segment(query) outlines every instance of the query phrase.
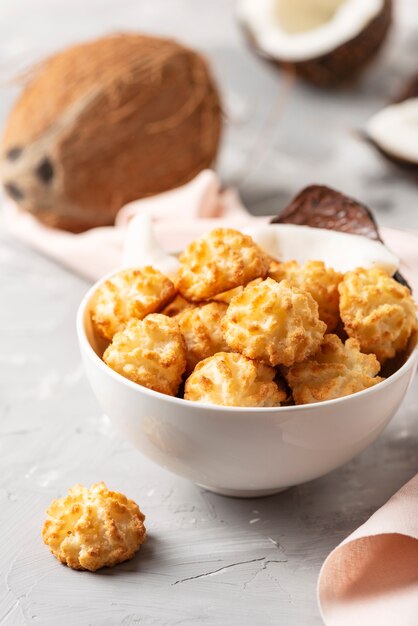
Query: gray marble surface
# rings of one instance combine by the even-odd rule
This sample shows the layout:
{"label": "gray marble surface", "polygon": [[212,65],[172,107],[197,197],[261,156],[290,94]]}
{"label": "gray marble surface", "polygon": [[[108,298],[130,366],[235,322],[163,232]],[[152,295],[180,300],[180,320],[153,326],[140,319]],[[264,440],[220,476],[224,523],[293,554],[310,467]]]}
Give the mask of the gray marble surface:
{"label": "gray marble surface", "polygon": [[[398,414],[378,441],[360,456],[328,476],[273,497],[255,500],[236,500],[210,494],[150,463],[125,442],[101,413],[82,371],[75,332],[75,312],[88,284],[2,233],[0,244],[0,624],[115,625],[234,624],[300,626],[321,624],[314,592],[319,569],[328,552],[363,521],[418,470],[418,389],[415,383]],[[416,187],[358,140],[355,133],[414,67],[418,49],[418,15],[414,0],[398,0],[399,18],[389,47],[361,84],[346,92],[326,94],[296,84],[278,116],[270,115],[284,93],[281,75],[247,52],[233,18],[233,2],[221,0],[88,1],[2,0],[0,7],[0,119],[2,123],[18,88],[8,81],[16,70],[65,44],[113,30],[133,28],[173,35],[203,49],[211,58],[227,104],[229,121],[219,165],[225,181],[241,178],[241,195],[256,213],[274,212],[306,183],[327,182],[373,205],[382,224],[418,229]],[[132,562],[95,574],[75,572],[58,564],[43,545],[40,533],[47,504],[77,482],[88,484],[100,480],[134,498],[146,513],[149,541]],[[275,118],[273,127],[265,122],[268,116]]]}

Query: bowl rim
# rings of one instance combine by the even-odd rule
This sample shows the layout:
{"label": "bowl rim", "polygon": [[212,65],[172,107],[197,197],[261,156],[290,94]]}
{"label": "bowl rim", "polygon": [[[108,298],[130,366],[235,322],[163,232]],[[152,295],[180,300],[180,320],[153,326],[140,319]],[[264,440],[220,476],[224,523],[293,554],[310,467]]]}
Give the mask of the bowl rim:
{"label": "bowl rim", "polygon": [[200,408],[215,412],[227,412],[233,414],[252,414],[256,413],[267,416],[272,415],[284,414],[312,411],[322,407],[337,406],[368,395],[379,393],[402,377],[406,371],[413,367],[418,358],[418,341],[405,362],[398,370],[378,384],[358,392],[342,397],[315,403],[288,406],[266,407],[241,407],[217,405],[201,402],[192,402],[155,391],[132,381],[113,370],[98,356],[88,339],[85,326],[85,319],[90,301],[98,286],[118,270],[115,270],[93,284],[84,296],[79,305],[76,318],[76,327],[80,347],[95,364],[101,370],[117,382],[140,394],[183,407]]}

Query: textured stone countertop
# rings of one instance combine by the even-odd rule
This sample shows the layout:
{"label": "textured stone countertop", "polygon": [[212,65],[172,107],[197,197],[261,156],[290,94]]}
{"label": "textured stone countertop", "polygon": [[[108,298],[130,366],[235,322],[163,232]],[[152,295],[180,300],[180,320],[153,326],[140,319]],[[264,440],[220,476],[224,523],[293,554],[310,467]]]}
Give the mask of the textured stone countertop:
{"label": "textured stone countertop", "polygon": [[[75,333],[75,312],[88,284],[3,233],[0,237],[0,617],[1,625],[48,624],[56,626],[213,624],[307,626],[321,624],[314,591],[320,566],[331,549],[361,523],[418,470],[418,387],[415,383],[398,414],[375,444],[354,460],[325,477],[272,497],[255,500],[236,500],[214,495],[151,464],[118,435],[99,409],[83,373]],[[356,134],[370,114],[382,105],[414,67],[418,50],[418,15],[414,0],[398,0],[399,20],[390,45],[362,82],[350,91],[327,94],[296,84],[280,114],[272,115],[284,87],[280,74],[257,59],[245,48],[233,18],[233,2],[222,0],[139,0],[71,0],[3,0],[0,6],[0,123],[18,90],[8,80],[16,69],[67,43],[109,31],[133,28],[173,35],[203,49],[211,59],[226,100],[230,119],[219,166],[227,182],[246,170],[239,186],[244,200],[256,213],[274,213],[305,184],[324,181],[371,204],[383,225],[418,229],[417,186],[382,161]],[[101,480],[135,499],[147,515],[148,542],[133,561],[95,574],[73,571],[58,564],[43,545],[40,533],[47,504],[77,482],[88,484]]]}

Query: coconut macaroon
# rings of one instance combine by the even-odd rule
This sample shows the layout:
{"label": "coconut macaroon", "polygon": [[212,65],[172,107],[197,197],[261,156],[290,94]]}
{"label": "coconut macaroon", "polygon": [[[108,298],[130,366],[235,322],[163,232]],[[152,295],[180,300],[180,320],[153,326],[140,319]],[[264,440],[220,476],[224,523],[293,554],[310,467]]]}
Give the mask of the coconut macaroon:
{"label": "coconut macaroon", "polygon": [[286,394],[274,381],[276,373],[274,369],[260,362],[249,359],[238,353],[232,353],[220,352],[200,362],[186,381],[184,399],[191,401],[196,401],[225,406],[254,407],[267,407],[280,406],[280,403],[286,400]]}
{"label": "coconut macaroon", "polygon": [[281,365],[290,366],[305,359],[318,350],[327,327],[319,318],[317,304],[310,294],[290,285],[286,280],[279,282],[268,278],[259,284],[246,287],[242,293],[232,299],[222,323],[222,327],[226,341],[230,348],[250,358],[259,359],[273,366]]}
{"label": "coconut macaroon", "polygon": [[375,385],[384,379],[377,376],[380,369],[380,364],[374,354],[364,354],[360,352],[360,346],[358,341],[354,339],[348,339],[344,344],[336,335],[328,334],[324,339],[318,352],[311,358],[290,368],[287,372],[286,377],[296,404],[305,404],[333,399],[349,395],[363,390]]}
{"label": "coconut macaroon", "polygon": [[162,314],[150,314],[143,320],[134,319],[129,321],[123,330],[117,333],[103,355],[104,362],[115,371],[134,382],[153,390],[172,396],[176,395],[186,368],[186,347],[184,338],[176,321]]}
{"label": "coconut macaroon", "polygon": [[337,363],[345,365],[349,370],[370,376],[375,376],[379,373],[381,365],[374,354],[365,354],[360,351],[360,344],[356,339],[350,338],[343,342],[336,334],[326,334],[319,349],[312,358],[318,363],[331,364]]}
{"label": "coconut macaroon", "polygon": [[407,347],[408,339],[417,328],[416,305],[409,290],[389,276],[383,270],[376,268],[359,268],[345,274],[339,286],[340,298],[340,312],[345,330],[349,336],[357,339],[363,352],[375,354],[381,363]]}
{"label": "coconut macaroon", "polygon": [[179,294],[177,294],[173,300],[168,304],[159,312],[170,317],[174,317],[186,309],[194,308],[197,305],[188,301]]}
{"label": "coconut macaroon", "polygon": [[[242,292],[245,286],[239,286],[235,288],[219,294],[211,298],[212,301],[218,302],[222,302],[226,304],[229,304],[233,298],[237,295]],[[247,286],[255,284],[262,282],[263,278],[258,278],[249,282]]]}
{"label": "coconut macaroon", "polygon": [[145,517],[136,503],[120,493],[108,490],[104,483],[97,483],[89,489],[79,484],[69,489],[67,496],[53,501],[47,510],[47,517],[42,532],[44,543],[48,545],[52,553],[58,560],[74,569],[95,571],[102,567],[110,567],[132,558],[146,539],[146,530],[143,522]]}
{"label": "coconut macaroon", "polygon": [[330,332],[336,328],[340,320],[339,307],[339,299],[338,284],[341,282],[343,275],[331,268],[326,267],[322,261],[309,260],[302,266],[296,261],[290,261],[282,263],[273,262],[270,266],[268,275],[275,280],[279,282],[285,279],[292,285],[310,293],[318,305],[319,317],[322,321],[326,323],[328,332]]}
{"label": "coconut macaroon", "polygon": [[254,242],[252,238],[235,230],[226,228],[219,228],[214,230],[207,235],[192,242],[179,258],[180,266],[175,282],[178,289],[185,298],[192,301],[210,299],[216,295],[245,284],[258,277],[263,277],[267,274],[269,263],[268,257]]}
{"label": "coconut macaroon", "polygon": [[95,329],[100,336],[106,339],[111,340],[115,333],[121,330],[130,319],[143,319],[147,314],[156,312],[174,298],[176,290],[172,282],[158,270],[150,266],[146,267],[122,270],[103,283],[95,293],[90,306],[92,323]]}
{"label": "coconut macaroon", "polygon": [[189,308],[184,310],[174,318],[178,323],[185,340],[187,349],[187,373],[191,373],[199,361],[213,355],[218,352],[225,352],[229,350],[222,333],[221,326],[221,322],[227,310],[227,305],[219,302],[214,302],[193,308]]}

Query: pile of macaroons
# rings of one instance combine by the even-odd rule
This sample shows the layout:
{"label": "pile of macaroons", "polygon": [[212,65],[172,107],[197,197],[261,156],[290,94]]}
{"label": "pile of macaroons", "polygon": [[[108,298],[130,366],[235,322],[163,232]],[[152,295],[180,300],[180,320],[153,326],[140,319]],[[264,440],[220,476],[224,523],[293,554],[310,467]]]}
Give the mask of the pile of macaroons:
{"label": "pile of macaroons", "polygon": [[271,258],[248,236],[232,229],[217,229],[192,243],[179,257],[180,267],[173,281],[152,267],[122,270],[97,288],[91,304],[91,319],[96,333],[110,342],[103,355],[106,364],[124,377],[153,390],[187,400],[227,406],[256,407],[276,407],[282,404],[303,404],[334,399],[369,388],[383,380],[378,375],[382,364],[404,350],[417,327],[416,306],[408,289],[379,269],[358,268],[343,275],[315,259],[300,266],[296,261],[280,262]]}

